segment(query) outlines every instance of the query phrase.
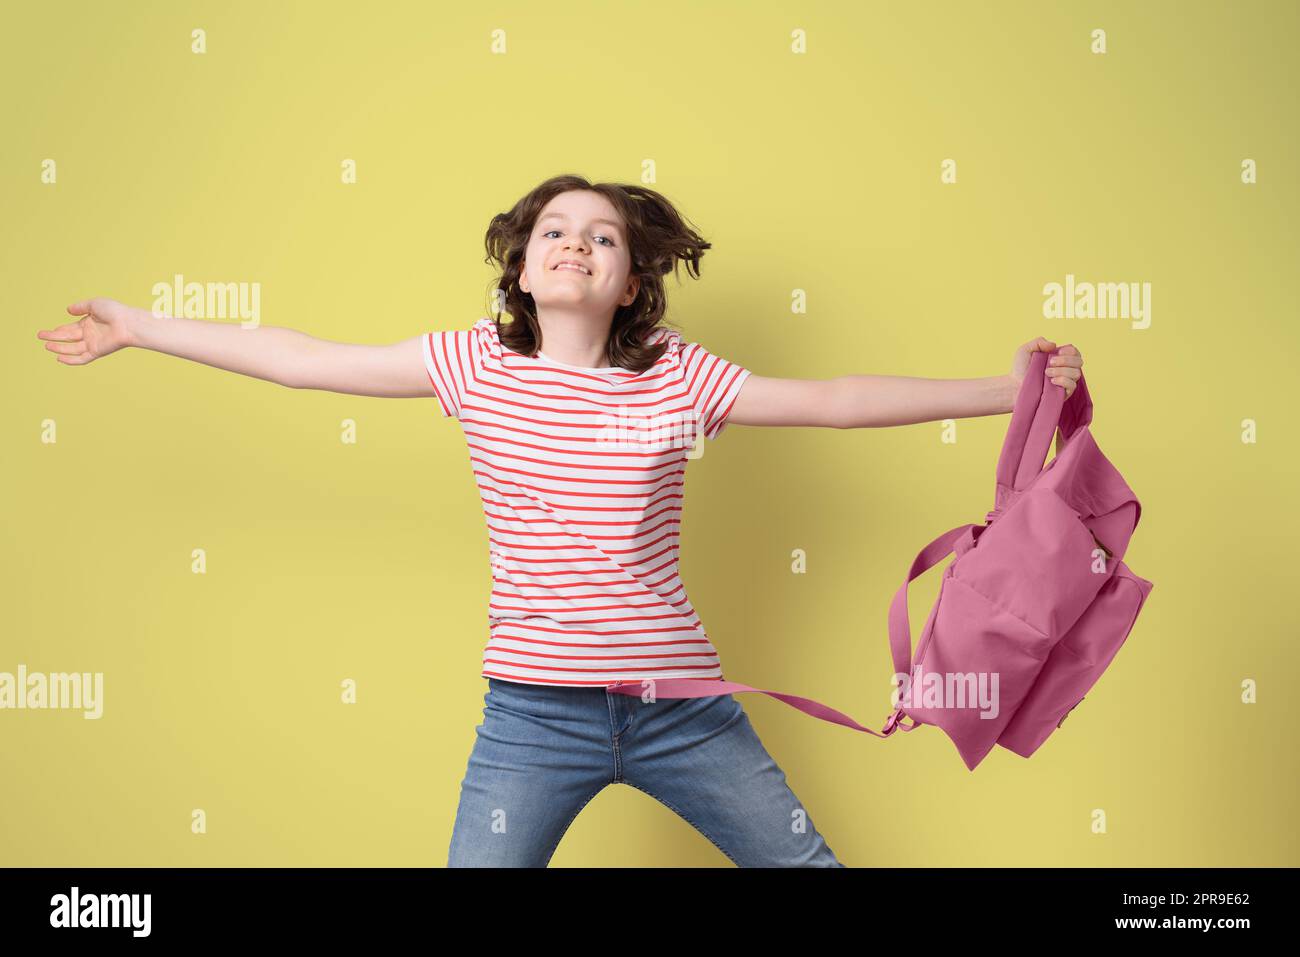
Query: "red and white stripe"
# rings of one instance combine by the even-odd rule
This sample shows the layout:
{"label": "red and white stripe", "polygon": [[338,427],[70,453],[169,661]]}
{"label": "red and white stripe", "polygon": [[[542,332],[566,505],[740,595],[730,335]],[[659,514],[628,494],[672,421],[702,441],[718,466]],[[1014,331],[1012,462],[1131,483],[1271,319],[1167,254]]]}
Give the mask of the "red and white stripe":
{"label": "red and white stripe", "polygon": [[707,352],[699,343],[682,344],[679,332],[659,326],[649,341],[668,338],[669,346],[655,366],[638,375],[626,370],[581,369],[515,353],[501,344],[494,319],[483,317],[470,329],[427,333],[423,356],[442,414],[460,420],[485,513],[493,574],[482,676],[535,684],[592,686],[651,677],[722,678],[721,664],[678,575],[680,517],[687,457],[698,432],[716,440],[750,371]]}

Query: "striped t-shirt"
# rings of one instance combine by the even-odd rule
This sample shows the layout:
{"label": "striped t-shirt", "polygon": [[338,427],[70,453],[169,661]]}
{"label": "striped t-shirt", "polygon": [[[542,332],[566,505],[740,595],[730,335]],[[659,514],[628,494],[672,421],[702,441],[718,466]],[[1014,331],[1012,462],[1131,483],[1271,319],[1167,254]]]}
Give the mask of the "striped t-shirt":
{"label": "striped t-shirt", "polygon": [[679,332],[660,325],[649,336],[652,344],[666,337],[670,344],[656,364],[640,374],[617,368],[580,368],[517,353],[501,345],[495,320],[484,316],[470,329],[427,333],[423,345],[424,361],[443,416],[456,416],[465,436],[487,523],[493,579],[481,676],[544,685],[595,686],[644,678],[722,678],[721,664],[678,575],[680,517],[687,459],[699,456],[698,433],[711,440],[719,436],[749,370],[711,354],[697,343],[682,344]]}

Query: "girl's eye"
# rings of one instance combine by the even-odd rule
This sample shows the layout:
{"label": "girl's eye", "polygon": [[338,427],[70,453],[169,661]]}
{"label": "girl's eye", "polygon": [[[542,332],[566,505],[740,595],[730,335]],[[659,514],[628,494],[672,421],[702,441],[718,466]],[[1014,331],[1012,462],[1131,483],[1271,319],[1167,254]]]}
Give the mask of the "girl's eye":
{"label": "girl's eye", "polygon": [[[616,244],[607,237],[602,234],[595,237],[598,239],[604,239],[608,241],[608,245],[612,247]],[[552,229],[543,234],[543,238],[549,238],[552,233],[559,233],[558,229]]]}

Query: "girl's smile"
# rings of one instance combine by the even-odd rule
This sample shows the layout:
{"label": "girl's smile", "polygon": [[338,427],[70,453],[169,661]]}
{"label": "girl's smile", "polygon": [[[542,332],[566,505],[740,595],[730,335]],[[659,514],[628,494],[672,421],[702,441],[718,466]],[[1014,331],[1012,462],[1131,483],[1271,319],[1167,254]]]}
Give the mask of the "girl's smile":
{"label": "girl's smile", "polygon": [[576,271],[589,276],[591,272],[590,268],[575,260],[566,259],[561,261],[551,268],[554,271],[564,270],[571,271]]}

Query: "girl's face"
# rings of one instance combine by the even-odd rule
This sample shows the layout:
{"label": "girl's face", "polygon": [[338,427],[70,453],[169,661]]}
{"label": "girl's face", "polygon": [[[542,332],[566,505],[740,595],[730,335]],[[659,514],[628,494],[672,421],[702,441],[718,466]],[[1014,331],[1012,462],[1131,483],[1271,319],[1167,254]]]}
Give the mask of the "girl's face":
{"label": "girl's face", "polygon": [[532,295],[540,313],[547,309],[581,310],[584,314],[611,317],[617,306],[634,302],[639,282],[635,277],[629,279],[631,263],[624,223],[616,209],[599,193],[587,190],[573,190],[555,196],[539,214],[526,249],[524,266],[519,280],[521,289]]}

